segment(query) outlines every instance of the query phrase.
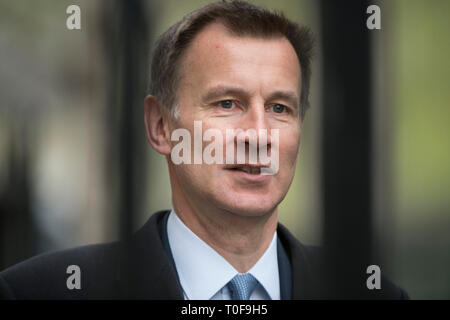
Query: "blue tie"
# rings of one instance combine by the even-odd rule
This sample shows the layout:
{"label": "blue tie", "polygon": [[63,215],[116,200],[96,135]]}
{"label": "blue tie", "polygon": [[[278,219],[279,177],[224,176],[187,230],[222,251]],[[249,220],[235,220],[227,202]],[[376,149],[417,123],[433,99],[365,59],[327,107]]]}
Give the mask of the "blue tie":
{"label": "blue tie", "polygon": [[228,283],[228,287],[231,293],[232,300],[248,300],[251,294],[256,287],[257,281],[255,277],[249,273],[243,274],[238,274]]}

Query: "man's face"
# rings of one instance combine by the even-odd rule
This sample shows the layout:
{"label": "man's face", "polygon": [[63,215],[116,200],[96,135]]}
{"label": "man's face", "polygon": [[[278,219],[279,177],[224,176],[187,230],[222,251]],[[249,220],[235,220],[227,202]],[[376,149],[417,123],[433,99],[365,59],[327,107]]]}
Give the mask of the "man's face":
{"label": "man's face", "polygon": [[[223,134],[224,158],[226,154],[225,148],[231,143],[235,144],[234,152],[236,153],[236,139],[226,141],[226,129],[233,129],[266,129],[270,138],[271,129],[279,129],[279,141],[268,145],[268,152],[274,151],[274,144],[279,143],[279,169],[275,175],[256,175],[231,168],[226,164],[205,164],[184,164],[176,165],[169,161],[172,176],[179,185],[178,189],[193,208],[200,210],[211,207],[237,215],[248,216],[257,216],[271,213],[281,201],[287,192],[294,175],[301,133],[300,102],[300,86],[301,76],[299,62],[292,45],[284,38],[265,39],[259,38],[232,36],[221,24],[212,24],[199,33],[187,51],[183,61],[177,99],[179,111],[178,120],[171,125],[171,129],[186,128],[194,138],[194,121],[202,121],[203,134],[209,128],[219,129]],[[211,142],[202,142],[204,147]],[[171,142],[173,147],[178,142]],[[246,158],[248,162],[248,147]]]}

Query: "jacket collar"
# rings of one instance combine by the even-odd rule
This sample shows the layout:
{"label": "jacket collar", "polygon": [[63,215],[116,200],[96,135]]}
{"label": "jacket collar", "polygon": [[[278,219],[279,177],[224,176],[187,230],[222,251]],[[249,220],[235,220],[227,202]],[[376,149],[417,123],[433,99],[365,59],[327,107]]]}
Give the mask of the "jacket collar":
{"label": "jacket collar", "polygon": [[[169,211],[159,211],[151,216],[144,226],[132,236],[130,240],[124,242],[122,252],[125,263],[122,268],[122,273],[126,282],[122,284],[128,298],[137,299],[153,299],[180,300],[184,299],[178,277],[168,243],[166,225]],[[311,283],[312,269],[310,258],[310,250],[299,242],[280,222],[277,229],[279,241],[284,249],[290,263],[292,287],[287,290],[292,299],[305,299],[310,297],[312,293]]]}
{"label": "jacket collar", "polygon": [[283,245],[289,258],[292,274],[292,294],[291,298],[294,300],[307,299],[311,299],[316,297],[316,293],[317,279],[315,279],[317,262],[315,258],[318,249],[308,246],[306,246],[299,242],[282,224],[278,223],[277,231],[279,239]]}
{"label": "jacket collar", "polygon": [[161,231],[161,225],[167,216],[168,211],[161,211],[152,215],[142,228],[135,233],[130,240],[126,241],[122,251],[124,255],[124,263],[122,271],[127,282],[122,284],[128,298],[133,299],[172,300],[178,300],[183,299],[182,291],[177,279],[177,274],[171,261],[171,256],[168,256],[164,247]]}

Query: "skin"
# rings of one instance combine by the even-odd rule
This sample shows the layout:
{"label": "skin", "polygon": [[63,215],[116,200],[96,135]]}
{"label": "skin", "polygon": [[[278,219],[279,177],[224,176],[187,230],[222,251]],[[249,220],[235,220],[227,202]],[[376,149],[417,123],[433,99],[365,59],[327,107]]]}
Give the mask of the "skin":
{"label": "skin", "polygon": [[[231,34],[220,23],[213,23],[201,31],[196,37],[183,58],[181,78],[177,93],[179,116],[176,121],[169,116],[158,99],[150,95],[145,98],[145,120],[148,140],[153,148],[167,158],[171,183],[173,206],[181,220],[199,237],[225,258],[238,272],[245,273],[258,261],[270,244],[277,226],[278,215],[277,207],[287,193],[293,177],[300,143],[303,120],[299,115],[301,70],[297,56],[290,42],[284,37],[270,38],[237,37]],[[194,120],[202,120],[203,132],[210,128],[222,130],[224,141],[224,150],[227,143],[236,143],[236,140],[225,140],[225,129],[268,129],[279,129],[279,172],[260,181],[254,181],[235,171],[229,170],[225,164],[186,164],[174,165],[170,158],[171,151],[176,143],[170,140],[171,132],[177,128],[186,128],[194,136]],[[269,152],[274,141],[269,140],[268,147]]]}

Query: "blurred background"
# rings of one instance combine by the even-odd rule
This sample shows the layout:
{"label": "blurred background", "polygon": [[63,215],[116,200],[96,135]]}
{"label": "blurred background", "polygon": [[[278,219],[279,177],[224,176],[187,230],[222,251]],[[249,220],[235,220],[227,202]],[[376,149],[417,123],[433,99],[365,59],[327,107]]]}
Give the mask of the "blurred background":
{"label": "blurred background", "polygon": [[[175,1],[40,0],[39,4],[26,0],[0,1],[0,270],[40,253],[88,244],[116,240],[139,228],[156,211],[171,208],[170,184],[165,159],[152,150],[146,140],[143,117],[143,104],[148,80],[150,52],[157,37],[185,14],[210,2],[197,0]],[[367,198],[368,209],[357,213],[367,228],[370,248],[382,264],[382,272],[407,291],[412,299],[450,299],[450,96],[449,79],[450,69],[448,40],[450,1],[405,0],[360,2],[354,6],[377,4],[381,10],[381,30],[367,31],[364,23],[360,23],[364,38],[349,39],[349,34],[333,36],[330,30],[339,30],[332,22],[345,27],[353,17],[335,7],[348,5],[348,1],[334,2],[334,19],[327,19],[330,11],[328,0],[251,0],[254,4],[283,11],[291,20],[310,26],[315,35],[317,43],[312,82],[311,109],[307,112],[296,175],[289,192],[279,208],[280,220],[304,243],[320,245],[324,243],[329,230],[327,221],[339,220],[339,208],[330,208],[330,192],[345,196],[346,184],[330,181],[326,172],[340,170],[330,153],[330,121],[336,118],[347,119],[354,136],[363,136],[366,175],[349,174],[349,179],[361,179],[362,187],[348,192],[349,202]],[[332,87],[342,75],[344,85],[348,76],[333,66],[340,64],[347,70],[364,70],[362,79],[349,79],[362,84],[367,102],[360,105],[367,115],[367,126],[351,126],[359,121],[346,109],[332,108],[346,103]],[[365,59],[351,63],[334,55],[331,40],[342,36],[366,53]],[[81,30],[68,30],[66,7],[76,3],[81,9]],[[353,154],[344,148],[339,156],[342,163]],[[360,19],[365,22],[368,16],[363,9]],[[351,91],[358,95],[358,88],[347,88]],[[337,145],[346,138],[337,136]]]}

